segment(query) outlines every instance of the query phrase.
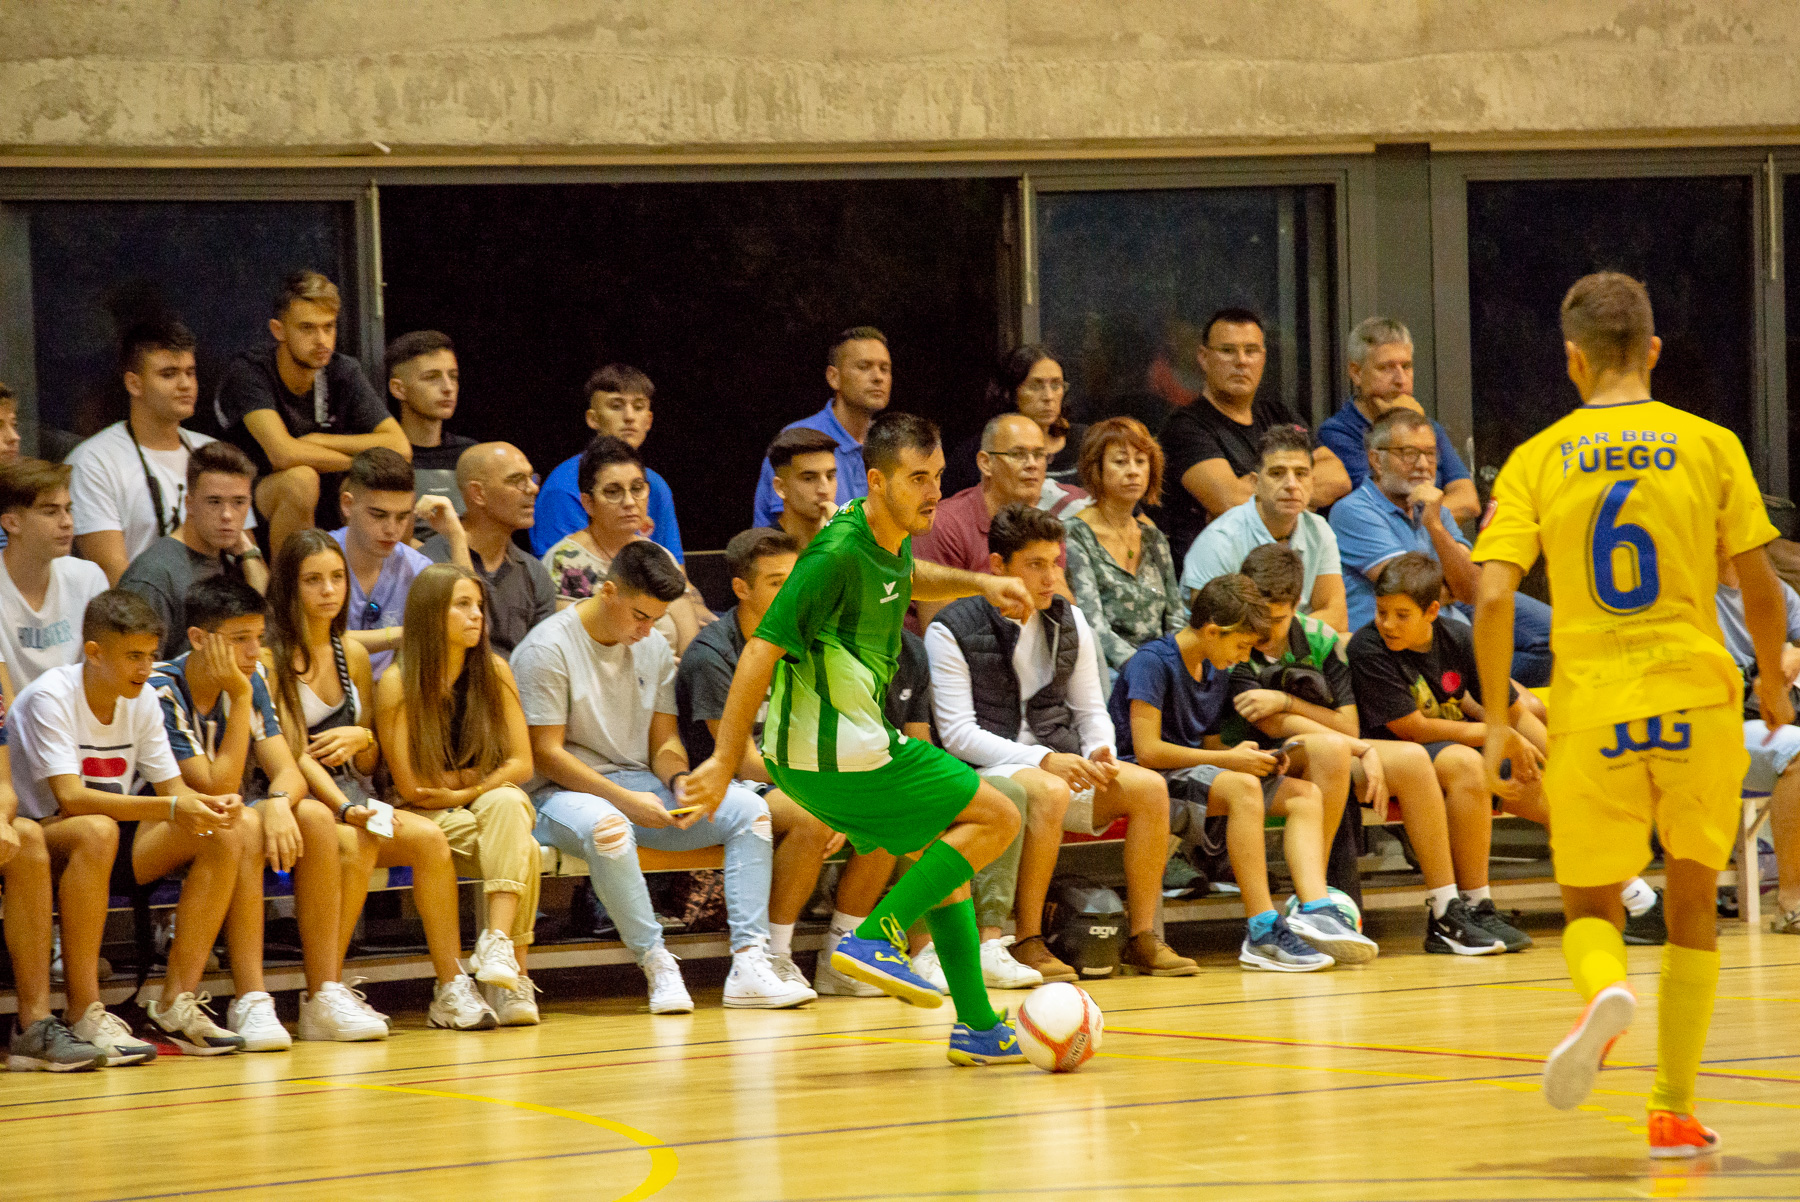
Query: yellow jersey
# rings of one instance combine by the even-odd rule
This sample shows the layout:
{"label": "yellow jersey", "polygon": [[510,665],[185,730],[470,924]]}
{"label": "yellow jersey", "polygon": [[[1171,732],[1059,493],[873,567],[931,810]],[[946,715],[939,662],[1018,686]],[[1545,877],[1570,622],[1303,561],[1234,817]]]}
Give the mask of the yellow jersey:
{"label": "yellow jersey", "polygon": [[1657,401],[1581,407],[1515,449],[1494,483],[1495,513],[1473,549],[1474,561],[1507,561],[1527,571],[1544,552],[1553,608],[1551,641],[1554,660],[1548,730],[1558,734],[1741,700],[1741,675],[1724,646],[1715,615],[1718,546],[1732,557],[1776,539],[1743,447],[1731,431]]}

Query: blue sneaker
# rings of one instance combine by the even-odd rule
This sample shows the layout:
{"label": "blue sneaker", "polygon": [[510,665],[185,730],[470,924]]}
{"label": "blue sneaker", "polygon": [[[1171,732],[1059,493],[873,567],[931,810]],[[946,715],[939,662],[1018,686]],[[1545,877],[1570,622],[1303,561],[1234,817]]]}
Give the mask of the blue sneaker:
{"label": "blue sneaker", "polygon": [[854,933],[843,936],[831,958],[831,966],[844,975],[873,986],[902,1001],[923,1008],[935,1008],[942,1005],[943,993],[914,971],[906,948],[905,935],[892,918],[883,919],[884,933],[889,937],[882,939],[861,938]]}
{"label": "blue sneaker", "polygon": [[975,1031],[960,1021],[953,1026],[947,1056],[952,1064],[965,1067],[1021,1062],[1027,1060],[1019,1044],[1016,1031],[1010,1019],[1003,1017],[994,1027],[986,1031]]}

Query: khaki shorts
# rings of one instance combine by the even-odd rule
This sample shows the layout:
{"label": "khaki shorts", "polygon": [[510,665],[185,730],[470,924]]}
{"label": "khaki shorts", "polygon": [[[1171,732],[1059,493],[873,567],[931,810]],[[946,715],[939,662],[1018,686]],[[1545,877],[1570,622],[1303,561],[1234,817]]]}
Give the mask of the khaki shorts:
{"label": "khaki shorts", "polygon": [[[1095,828],[1093,815],[1094,793],[1092,786],[1071,793],[1071,801],[1065,812],[1061,828],[1066,832],[1093,835],[1102,834],[1107,827]],[[1021,770],[1035,766],[1023,764],[1006,764],[979,770],[981,776],[1010,779]]]}

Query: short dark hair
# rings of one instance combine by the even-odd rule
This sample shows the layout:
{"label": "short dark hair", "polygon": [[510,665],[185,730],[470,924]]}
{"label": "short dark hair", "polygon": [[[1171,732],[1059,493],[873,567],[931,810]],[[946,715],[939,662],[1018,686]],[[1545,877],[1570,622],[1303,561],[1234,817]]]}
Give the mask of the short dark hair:
{"label": "short dark hair", "polygon": [[391,378],[399,367],[414,359],[440,351],[455,352],[454,344],[449,336],[438,330],[419,330],[403,334],[388,343],[385,353],[386,374]]}
{"label": "short dark hair", "polygon": [[69,487],[72,468],[66,464],[53,464],[41,459],[23,457],[10,463],[0,465],[0,514],[33,507],[42,494]]}
{"label": "short dark hair", "polygon": [[1283,423],[1271,427],[1265,431],[1259,442],[1257,464],[1259,471],[1271,453],[1298,452],[1310,457],[1313,450],[1313,440],[1309,430],[1299,425]]}
{"label": "short dark hair", "polygon": [[1244,307],[1228,306],[1216,310],[1207,321],[1202,331],[1202,343],[1210,346],[1210,336],[1213,328],[1219,323],[1236,324],[1253,324],[1266,336],[1266,328],[1260,316],[1254,311]]}
{"label": "short dark hair", "polygon": [[119,364],[122,371],[135,373],[140,369],[144,356],[153,351],[182,352],[192,353],[196,350],[197,342],[192,332],[179,321],[171,318],[160,318],[137,322],[124,331],[119,340]]}
{"label": "short dark hair", "polygon": [[187,465],[187,492],[191,496],[198,492],[199,477],[205,473],[216,473],[253,480],[257,474],[255,465],[244,452],[232,443],[216,440],[197,447],[190,453]]}
{"label": "short dark hair", "polygon": [[610,435],[601,434],[593,438],[582,454],[578,464],[578,489],[584,495],[591,492],[598,475],[603,468],[616,464],[632,464],[642,467],[642,460],[636,450],[622,440]]}
{"label": "short dark hair", "polygon": [[284,278],[272,302],[272,316],[281,319],[295,301],[306,300],[337,313],[341,308],[341,295],[336,285],[322,273],[312,269],[301,269],[290,273]]}
{"label": "short dark hair", "polygon": [[95,596],[88,604],[83,614],[82,637],[84,642],[98,641],[99,636],[107,634],[122,635],[152,634],[160,640],[166,632],[165,622],[156,609],[145,599],[129,589],[114,587]]}
{"label": "short dark hair", "polygon": [[415,474],[411,463],[396,451],[386,447],[371,447],[360,452],[354,457],[344,480],[343,488],[361,494],[373,492],[415,492]]}
{"label": "short dark hair", "polygon": [[666,603],[671,603],[683,596],[686,590],[686,581],[670,554],[656,544],[646,539],[636,539],[623,547],[613,561],[606,580],[618,588],[653,597]]}
{"label": "short dark hair", "polygon": [[1231,632],[1247,627],[1260,637],[1267,635],[1271,625],[1268,604],[1254,583],[1240,573],[1215,578],[1195,592],[1190,606],[1189,627],[1196,630],[1212,625]]}
{"label": "short dark hair", "polygon": [[1581,348],[1594,368],[1603,370],[1633,367],[1644,361],[1654,330],[1653,312],[1647,291],[1641,282],[1623,273],[1607,271],[1585,275],[1570,288],[1561,305],[1561,325],[1564,338]]}
{"label": "short dark hair", "polygon": [[3,382],[0,382],[0,407],[16,407],[16,395],[12,389]]}
{"label": "short dark hair", "polygon": [[1265,600],[1271,604],[1299,604],[1304,583],[1304,567],[1300,556],[1289,547],[1278,543],[1262,544],[1251,550],[1242,562],[1241,574],[1253,583]]}
{"label": "short dark hair", "polygon": [[1401,554],[1390,560],[1378,574],[1374,582],[1374,594],[1377,598],[1403,595],[1413,599],[1422,611],[1439,602],[1444,581],[1443,571],[1438,561],[1426,553],[1414,551]]}
{"label": "short dark hair", "polygon": [[1003,561],[1009,561],[1014,554],[1034,542],[1052,542],[1060,545],[1065,542],[1067,533],[1063,523],[1048,513],[1033,506],[1021,503],[1006,505],[993,516],[987,541],[990,552],[1000,555]]}
{"label": "short dark hair", "polygon": [[638,368],[624,364],[612,363],[601,367],[590,374],[585,383],[583,391],[584,407],[590,405],[594,393],[601,392],[640,395],[653,400],[655,387],[648,375]]}
{"label": "short dark hair", "polygon": [[863,446],[863,456],[866,467],[889,474],[898,467],[902,450],[909,449],[928,454],[941,444],[939,428],[931,420],[917,415],[891,409],[885,409],[875,416],[868,429]]}
{"label": "short dark hair", "polygon": [[184,599],[184,615],[188,626],[197,627],[211,633],[226,621],[245,616],[268,616],[268,604],[264,596],[243,580],[227,574],[218,574],[198,581],[189,586]]}
{"label": "short dark hair", "polygon": [[771,527],[757,527],[741,531],[729,541],[725,550],[725,561],[731,578],[749,581],[753,578],[758,561],[763,558],[782,555],[797,555],[802,549],[797,539],[782,530]]}
{"label": "short dark hair", "polygon": [[848,328],[839,332],[829,345],[827,355],[827,366],[837,366],[839,351],[850,341],[868,340],[877,341],[885,347],[889,344],[883,332],[873,326],[863,325]]}
{"label": "short dark hair", "polygon": [[1401,434],[1418,429],[1432,430],[1432,424],[1428,418],[1411,409],[1392,409],[1378,417],[1364,434],[1365,450],[1374,450],[1389,443],[1393,434]]}
{"label": "short dark hair", "polygon": [[773,471],[778,471],[787,466],[798,455],[828,452],[836,453],[837,441],[830,435],[810,427],[796,426],[783,429],[769,445],[766,455]]}

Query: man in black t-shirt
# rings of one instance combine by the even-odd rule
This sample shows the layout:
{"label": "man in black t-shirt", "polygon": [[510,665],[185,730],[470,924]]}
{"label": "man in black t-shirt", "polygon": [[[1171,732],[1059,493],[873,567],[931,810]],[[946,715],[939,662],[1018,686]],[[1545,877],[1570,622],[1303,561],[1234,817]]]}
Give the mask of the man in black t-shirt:
{"label": "man in black t-shirt", "polygon": [[[449,500],[460,518],[467,511],[455,476],[461,453],[478,443],[475,439],[447,431],[444,424],[454,416],[459,398],[459,370],[454,346],[447,335],[433,329],[406,333],[390,342],[385,353],[389,394],[397,404],[399,422],[411,447],[417,495],[437,495]],[[421,520],[415,523],[414,542],[421,543],[433,536],[430,526]]]}
{"label": "man in black t-shirt", "polygon": [[[1280,399],[1256,397],[1268,354],[1261,318],[1247,309],[1221,309],[1209,320],[1197,359],[1205,379],[1202,393],[1191,406],[1171,414],[1159,435],[1167,463],[1166,477],[1180,485],[1167,491],[1162,522],[1177,563],[1208,520],[1253,497],[1261,436],[1274,425],[1306,426]],[[1335,454],[1322,446],[1314,449],[1313,506],[1321,509],[1350,491],[1347,473]]]}
{"label": "man in black t-shirt", "polygon": [[[341,475],[358,452],[382,445],[410,459],[411,447],[398,422],[392,417],[355,359],[335,351],[341,302],[337,286],[317,271],[303,270],[288,276],[276,297],[269,325],[274,345],[238,355],[227,368],[215,398],[215,412],[224,437],[245,451],[259,470],[254,504],[269,523],[271,559],[290,533],[318,523],[328,528],[337,525],[335,478],[324,488],[320,478]],[[330,512],[318,514],[321,498],[326,499]]]}

